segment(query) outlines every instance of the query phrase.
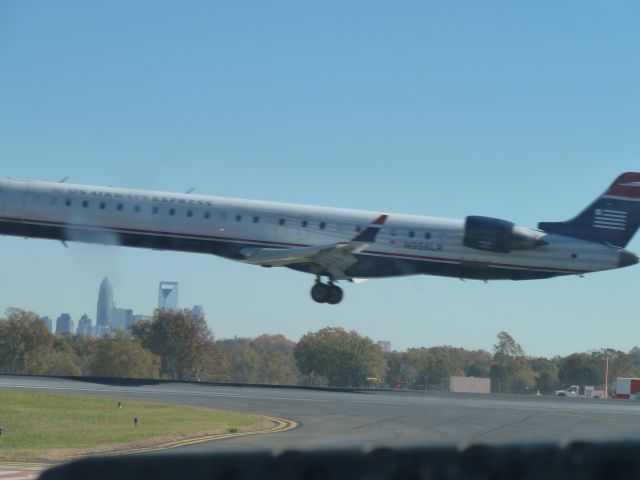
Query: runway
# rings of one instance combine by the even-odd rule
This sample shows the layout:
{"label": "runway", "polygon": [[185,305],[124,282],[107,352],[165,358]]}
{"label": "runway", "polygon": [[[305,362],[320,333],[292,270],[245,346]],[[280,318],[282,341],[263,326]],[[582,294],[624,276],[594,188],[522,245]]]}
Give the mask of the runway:
{"label": "runway", "polygon": [[233,438],[173,449],[164,453],[266,449],[274,450],[349,447],[370,449],[375,447],[444,444],[465,446],[471,444],[500,444],[512,442],[543,442],[564,443],[577,440],[592,441],[640,437],[640,402],[631,401],[537,396],[368,391],[352,392],[321,391],[279,388],[237,387],[182,383],[143,383],[136,385],[113,385],[73,380],[39,377],[0,376],[0,387],[115,398],[122,401],[131,400],[155,401],[253,413],[291,419],[299,423],[298,428],[285,432]]}

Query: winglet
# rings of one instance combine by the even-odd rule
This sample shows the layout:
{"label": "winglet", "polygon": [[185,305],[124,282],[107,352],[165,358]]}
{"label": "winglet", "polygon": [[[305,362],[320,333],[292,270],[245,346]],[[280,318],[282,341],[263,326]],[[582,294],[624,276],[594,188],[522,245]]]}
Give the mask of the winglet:
{"label": "winglet", "polygon": [[370,243],[374,242],[377,235],[380,229],[387,219],[389,215],[381,215],[368,226],[364,231],[360,232],[357,236],[352,239],[352,242],[363,242]]}

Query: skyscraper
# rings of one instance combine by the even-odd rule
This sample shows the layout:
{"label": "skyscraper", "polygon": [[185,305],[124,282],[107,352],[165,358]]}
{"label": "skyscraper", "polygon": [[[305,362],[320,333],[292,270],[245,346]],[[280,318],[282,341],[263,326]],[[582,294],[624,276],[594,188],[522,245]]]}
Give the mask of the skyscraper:
{"label": "skyscraper", "polygon": [[200,305],[194,305],[192,308],[191,312],[194,317],[197,317],[204,320],[205,318],[205,313],[203,307]]}
{"label": "skyscraper", "polygon": [[81,316],[79,320],[76,332],[77,335],[84,336],[88,336],[92,334],[92,320],[86,313]]}
{"label": "skyscraper", "polygon": [[40,318],[44,323],[49,331],[49,332],[53,333],[53,324],[51,319],[47,316],[44,316]]}
{"label": "skyscraper", "polygon": [[111,329],[119,329],[124,330],[130,327],[133,322],[133,310],[114,307],[112,311],[111,324]]}
{"label": "skyscraper", "polygon": [[102,281],[100,287],[97,306],[96,325],[101,329],[110,328],[111,324],[111,313],[114,307],[113,296],[113,289],[106,276]]}
{"label": "skyscraper", "polygon": [[74,329],[74,323],[69,313],[63,313],[56,320],[56,334],[65,333],[73,333]]}
{"label": "skyscraper", "polygon": [[158,308],[168,310],[178,310],[178,282],[160,282],[159,287],[159,293]]}

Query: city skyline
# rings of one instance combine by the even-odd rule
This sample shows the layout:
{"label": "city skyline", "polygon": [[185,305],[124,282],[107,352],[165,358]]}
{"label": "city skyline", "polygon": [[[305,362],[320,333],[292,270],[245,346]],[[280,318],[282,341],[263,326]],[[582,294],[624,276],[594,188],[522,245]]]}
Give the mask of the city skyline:
{"label": "city skyline", "polygon": [[[55,324],[55,328],[49,316],[36,312],[43,321],[51,333],[71,333],[75,335],[100,337],[111,334],[116,330],[128,330],[135,323],[150,316],[145,314],[137,314],[130,308],[119,308],[115,302],[114,285],[109,281],[108,276],[103,276],[99,286],[95,326],[91,317],[85,312],[81,314],[76,328],[72,315],[68,313],[63,313],[58,316]],[[157,308],[167,308],[173,310],[178,310],[178,282],[160,281],[159,286],[159,303]],[[190,310],[193,315],[205,320],[206,316],[203,306],[195,303]]]}

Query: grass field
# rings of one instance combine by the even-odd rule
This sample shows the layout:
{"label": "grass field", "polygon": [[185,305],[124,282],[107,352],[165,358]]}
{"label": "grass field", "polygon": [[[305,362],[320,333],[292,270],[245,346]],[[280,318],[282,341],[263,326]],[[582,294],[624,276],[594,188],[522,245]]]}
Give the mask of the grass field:
{"label": "grass field", "polygon": [[[185,438],[235,431],[244,431],[262,429],[272,425],[268,420],[253,415],[158,403],[137,402],[122,400],[122,408],[117,408],[117,399],[5,390],[0,390],[0,425],[4,430],[4,434],[0,439],[0,460],[58,460],[77,455],[156,445]],[[136,428],[133,423],[134,416],[140,420]]]}

